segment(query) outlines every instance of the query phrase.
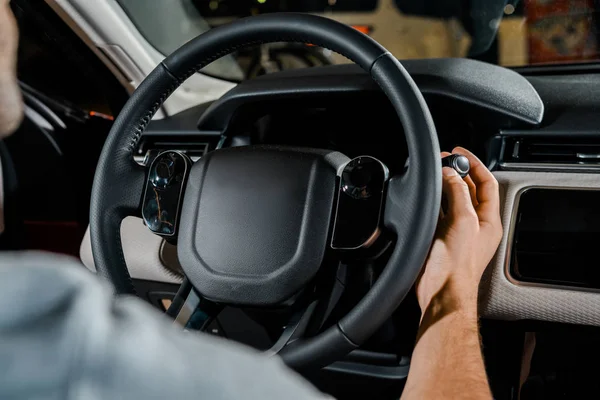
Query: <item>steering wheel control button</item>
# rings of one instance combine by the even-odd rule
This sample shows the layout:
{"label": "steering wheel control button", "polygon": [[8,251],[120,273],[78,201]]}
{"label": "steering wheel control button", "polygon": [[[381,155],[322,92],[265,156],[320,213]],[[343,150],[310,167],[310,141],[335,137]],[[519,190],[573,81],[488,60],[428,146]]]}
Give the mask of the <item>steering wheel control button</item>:
{"label": "steering wheel control button", "polygon": [[339,183],[336,212],[331,247],[335,249],[348,250],[366,248],[372,245],[379,235],[379,229],[384,192],[389,175],[389,170],[381,161],[369,156],[360,156],[347,163],[339,175]]}
{"label": "steering wheel control button", "polygon": [[151,172],[153,172],[152,178],[152,182],[155,187],[160,188],[166,188],[171,182],[175,175],[175,167],[179,159],[178,155],[175,153],[169,153],[160,158],[156,166]]}
{"label": "steering wheel control button", "polygon": [[369,157],[358,157],[348,163],[342,173],[342,180],[344,183],[341,188],[344,194],[356,200],[366,199],[372,196],[371,191],[373,188],[371,184],[378,174],[381,174],[381,163],[374,159]]}
{"label": "steering wheel control button", "polygon": [[457,154],[452,154],[452,155],[442,158],[442,167],[449,167],[453,169],[464,179],[469,173],[470,169],[470,163],[467,157]]}
{"label": "steering wheel control button", "polygon": [[192,163],[185,154],[175,151],[167,151],[159,154],[150,165],[142,209],[143,221],[150,230],[156,234],[167,237],[175,237],[177,230],[178,216],[186,180]]}

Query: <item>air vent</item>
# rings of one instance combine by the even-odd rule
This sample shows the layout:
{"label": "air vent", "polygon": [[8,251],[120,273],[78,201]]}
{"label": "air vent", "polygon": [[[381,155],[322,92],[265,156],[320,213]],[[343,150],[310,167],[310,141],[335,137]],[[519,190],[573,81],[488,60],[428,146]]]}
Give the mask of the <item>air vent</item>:
{"label": "air vent", "polygon": [[575,138],[546,136],[548,137],[506,137],[501,165],[502,169],[509,169],[521,170],[526,169],[549,170],[571,169],[580,170],[600,170],[600,138]]}
{"label": "air vent", "polygon": [[180,151],[188,155],[194,163],[209,151],[214,149],[221,144],[218,137],[181,136],[177,135],[153,135],[142,137],[134,154],[134,159],[139,165],[146,166],[162,151],[167,150],[173,150]]}

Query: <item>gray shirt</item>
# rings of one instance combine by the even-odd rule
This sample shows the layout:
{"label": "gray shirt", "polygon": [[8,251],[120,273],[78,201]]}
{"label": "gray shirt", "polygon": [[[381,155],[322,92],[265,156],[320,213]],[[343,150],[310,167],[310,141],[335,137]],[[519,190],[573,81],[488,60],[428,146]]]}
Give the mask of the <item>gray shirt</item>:
{"label": "gray shirt", "polygon": [[141,300],[131,296],[114,297],[109,287],[72,258],[39,252],[0,253],[0,399],[7,399],[250,399],[320,399],[327,398],[276,358],[266,356],[239,344],[196,332],[184,332],[165,316]]}

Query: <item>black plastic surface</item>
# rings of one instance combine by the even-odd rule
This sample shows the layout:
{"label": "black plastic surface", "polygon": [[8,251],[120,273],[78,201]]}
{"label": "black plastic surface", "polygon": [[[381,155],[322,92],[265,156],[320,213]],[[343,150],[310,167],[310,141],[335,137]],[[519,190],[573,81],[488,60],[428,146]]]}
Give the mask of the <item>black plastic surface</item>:
{"label": "black plastic surface", "polygon": [[180,112],[174,115],[161,119],[151,121],[143,134],[145,136],[157,136],[178,135],[182,135],[194,137],[198,136],[205,137],[219,137],[222,133],[215,131],[199,131],[197,127],[197,123],[199,116],[203,114],[210,105],[212,103],[205,103]]}
{"label": "black plastic surface", "polygon": [[336,372],[346,375],[364,378],[367,377],[383,380],[402,381],[407,379],[410,366],[408,362],[394,366],[387,366],[373,365],[361,363],[345,361],[340,361],[324,368],[327,371]]}
{"label": "black plastic surface", "polygon": [[[510,70],[494,65],[467,59],[435,59],[431,60],[406,60],[402,62],[424,96],[440,96],[450,101],[455,101],[480,110],[486,110],[496,115],[499,120],[505,119],[504,126],[520,123],[530,125],[536,125],[540,123],[544,114],[544,105],[535,89],[525,78]],[[250,81],[244,81],[213,103],[200,118],[197,126],[202,130],[221,132],[227,130],[235,111],[245,104],[271,100],[286,101],[316,96],[348,95],[354,93],[379,91],[379,88],[362,69],[355,65],[339,65],[333,66],[292,70],[266,75]]]}
{"label": "black plastic surface", "polygon": [[545,113],[540,129],[530,130],[504,130],[503,135],[534,136],[566,136],[595,137],[599,136],[600,114],[597,109],[600,102],[600,81],[597,74],[576,74],[572,75],[538,76],[526,77],[539,94],[544,103]]}
{"label": "black plastic surface", "polygon": [[308,339],[299,339],[283,349],[279,354],[286,364],[292,368],[299,369],[309,368],[314,369],[322,368],[331,363],[330,359],[337,360],[341,359],[350,352],[358,348],[358,345],[349,340],[343,331],[337,325],[328,329],[318,336]]}
{"label": "black plastic surface", "polygon": [[260,306],[277,304],[287,299],[304,286],[318,271],[326,250],[335,195],[337,169],[349,160],[337,152],[260,146],[231,148],[210,153],[195,164],[190,175],[183,207],[178,243],[178,257],[188,278],[203,296],[215,301],[231,304]]}
{"label": "black plastic surface", "polygon": [[521,195],[511,255],[511,274],[515,279],[526,282],[600,289],[600,270],[598,266],[598,243],[600,243],[600,213],[598,209],[600,202],[600,190],[573,190],[529,189]]}
{"label": "black plastic surface", "polygon": [[344,361],[354,362],[364,364],[376,365],[385,366],[398,366],[400,363],[400,361],[397,354],[389,353],[384,353],[357,349],[348,354],[344,359]]}
{"label": "black plastic surface", "polygon": [[144,280],[134,279],[132,281],[135,287],[139,297],[149,302],[163,313],[165,310],[161,300],[165,299],[172,300],[174,299],[181,285]]}

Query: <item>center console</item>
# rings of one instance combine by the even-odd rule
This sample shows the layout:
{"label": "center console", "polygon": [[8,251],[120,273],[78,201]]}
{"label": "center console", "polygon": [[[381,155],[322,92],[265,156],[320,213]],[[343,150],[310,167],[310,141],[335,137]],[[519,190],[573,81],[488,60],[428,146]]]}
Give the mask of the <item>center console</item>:
{"label": "center console", "polygon": [[540,188],[526,188],[517,198],[516,216],[509,258],[508,271],[510,278],[518,283],[545,286],[565,286],[600,290],[600,190],[565,188]]}

